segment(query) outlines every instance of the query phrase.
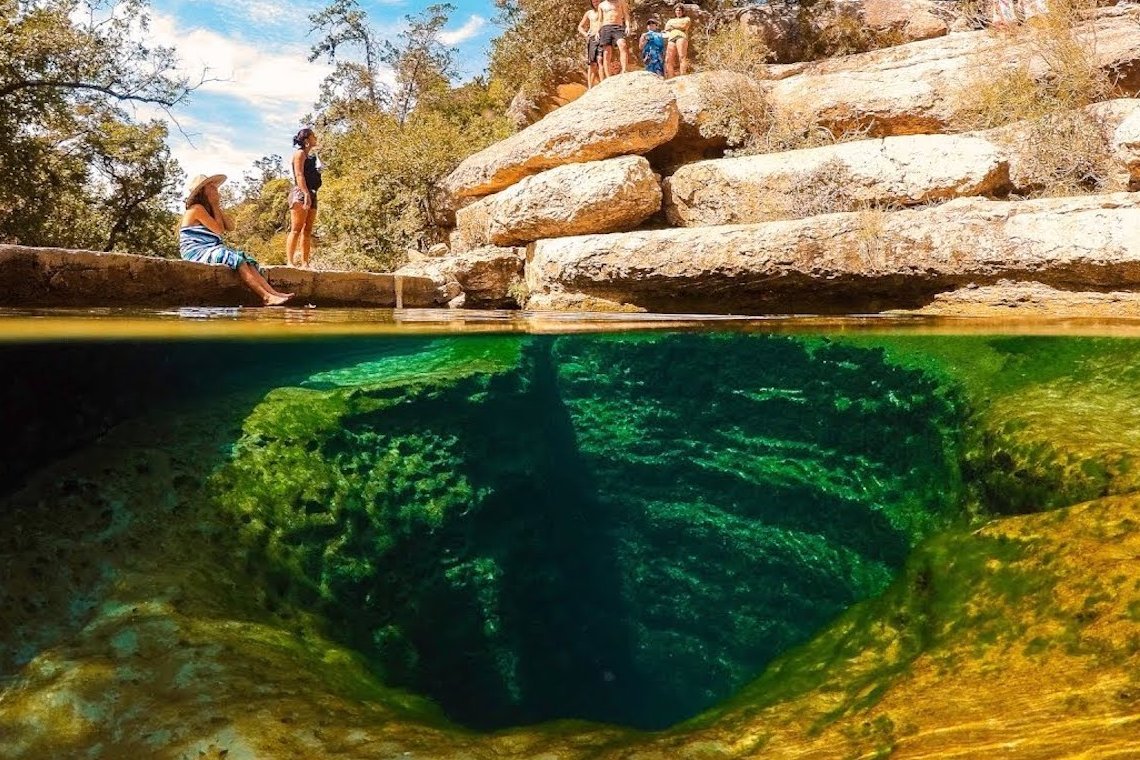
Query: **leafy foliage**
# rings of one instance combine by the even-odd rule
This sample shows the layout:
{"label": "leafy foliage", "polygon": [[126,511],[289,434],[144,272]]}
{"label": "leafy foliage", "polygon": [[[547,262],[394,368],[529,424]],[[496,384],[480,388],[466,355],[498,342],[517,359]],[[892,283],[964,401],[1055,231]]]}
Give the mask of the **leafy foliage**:
{"label": "leafy foliage", "polygon": [[[321,137],[321,158],[325,164],[313,264],[319,268],[389,270],[403,264],[407,250],[442,240],[440,182],[466,155],[508,135],[509,130],[504,115],[508,96],[500,84],[479,78],[454,87],[455,53],[439,40],[454,6],[434,5],[406,19],[407,27],[392,39],[381,42],[356,0],[336,0],[310,18],[314,31],[323,35],[312,48],[312,59],[323,57],[335,66],[333,74],[326,80],[312,120]],[[280,260],[287,223],[288,181],[266,168],[280,166],[280,157],[265,157],[256,168],[235,209],[235,242],[268,263]]]}
{"label": "leafy foliage", "polygon": [[135,123],[123,106],[130,103],[168,109],[184,102],[193,88],[185,78],[176,75],[173,51],[142,42],[148,21],[145,0],[0,0],[0,134],[0,170],[10,179],[0,186],[0,239],[35,245],[58,245],[174,255],[169,208],[183,175],[165,145],[166,127],[159,121]]}

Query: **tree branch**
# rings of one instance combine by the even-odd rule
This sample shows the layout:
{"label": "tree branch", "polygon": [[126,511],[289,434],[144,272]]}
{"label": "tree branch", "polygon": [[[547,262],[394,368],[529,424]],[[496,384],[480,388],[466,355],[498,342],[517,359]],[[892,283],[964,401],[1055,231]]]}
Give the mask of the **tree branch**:
{"label": "tree branch", "polygon": [[54,80],[28,80],[11,83],[0,88],[0,100],[20,90],[35,88],[55,88],[98,91],[122,101],[129,101],[154,104],[167,107],[175,106],[184,98],[187,93],[178,94],[171,97],[145,96],[128,92],[116,91],[112,86],[78,81]]}

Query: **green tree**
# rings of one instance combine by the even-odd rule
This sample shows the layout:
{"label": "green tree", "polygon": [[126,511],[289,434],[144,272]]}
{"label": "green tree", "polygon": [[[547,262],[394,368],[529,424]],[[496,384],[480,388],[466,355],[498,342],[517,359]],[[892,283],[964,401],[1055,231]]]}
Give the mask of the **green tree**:
{"label": "green tree", "polygon": [[170,231],[173,216],[163,210],[181,175],[164,145],[165,127],[158,123],[134,124],[123,106],[134,103],[170,110],[185,101],[194,87],[176,72],[173,51],[144,42],[148,23],[145,0],[90,0],[0,0],[0,151],[0,239],[35,245],[56,245],[107,249],[131,246],[146,252],[175,253]]}
{"label": "green tree", "polygon": [[[507,135],[504,92],[497,84],[478,79],[457,87],[451,84],[455,76],[454,53],[439,40],[454,6],[433,4],[420,13],[406,17],[406,27],[391,40],[375,47],[376,36],[354,0],[337,0],[311,20],[324,35],[313,48],[314,57],[324,56],[338,68],[327,82],[314,122],[322,131],[322,159],[325,163],[315,262],[319,267],[389,269],[402,263],[405,249],[419,247],[441,238],[439,205],[441,181],[467,154]],[[341,65],[354,65],[378,87],[375,99],[364,89],[345,88]],[[395,79],[392,89],[378,85],[381,68]],[[377,57],[369,57],[368,49],[378,50]]]}
{"label": "green tree", "polygon": [[455,76],[454,59],[455,50],[446,48],[440,41],[440,35],[455,7],[450,4],[432,4],[418,14],[406,16],[407,28],[397,35],[397,43],[385,42],[381,59],[395,74],[395,86],[391,111],[401,127],[415,106],[425,100],[446,93],[451,79]]}
{"label": "green tree", "polygon": [[230,232],[229,239],[234,246],[248,252],[264,264],[283,264],[285,239],[289,221],[288,196],[291,186],[291,180],[283,169],[283,158],[275,154],[262,157],[254,162],[252,171],[246,173],[235,193],[225,201],[230,205],[235,228]]}
{"label": "green tree", "polygon": [[[322,36],[310,51],[309,61],[323,59],[334,66],[334,71],[323,83],[319,108],[326,112],[353,111],[354,107],[364,104],[377,111],[385,105],[388,94],[380,81],[381,49],[364,11],[356,0],[334,0],[320,11],[309,16],[310,33],[317,32]],[[344,54],[347,47],[349,55]]]}
{"label": "green tree", "polygon": [[156,120],[139,126],[107,117],[88,140],[92,166],[108,186],[108,191],[99,203],[105,227],[109,227],[102,250],[109,251],[118,249],[142,252],[159,245],[159,252],[172,254],[173,239],[170,234],[171,208],[176,203],[184,176],[176,161],[171,158],[165,141],[167,134],[166,125]]}

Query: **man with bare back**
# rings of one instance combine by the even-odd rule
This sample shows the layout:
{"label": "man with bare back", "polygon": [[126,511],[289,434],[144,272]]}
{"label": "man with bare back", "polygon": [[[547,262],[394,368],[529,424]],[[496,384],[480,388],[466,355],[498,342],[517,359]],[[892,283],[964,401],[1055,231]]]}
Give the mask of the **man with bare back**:
{"label": "man with bare back", "polygon": [[601,17],[601,25],[598,37],[598,43],[603,51],[603,69],[607,77],[611,73],[612,51],[615,44],[618,48],[622,73],[626,73],[628,69],[628,46],[625,37],[633,34],[632,21],[626,0],[601,0],[598,6]]}
{"label": "man with bare back", "polygon": [[601,14],[598,8],[600,0],[591,0],[592,8],[586,11],[577,28],[578,33],[585,37],[587,41],[587,58],[586,69],[587,87],[591,88],[596,80],[599,84],[605,77],[608,72],[600,68],[601,58],[601,50],[598,40],[598,35],[601,24]]}

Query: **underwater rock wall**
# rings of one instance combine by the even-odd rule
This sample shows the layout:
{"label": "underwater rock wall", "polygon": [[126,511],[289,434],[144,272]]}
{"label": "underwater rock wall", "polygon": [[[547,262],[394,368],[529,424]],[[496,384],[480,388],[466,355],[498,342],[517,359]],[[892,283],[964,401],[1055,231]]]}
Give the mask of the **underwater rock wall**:
{"label": "underwater rock wall", "polygon": [[231,461],[212,481],[215,500],[242,523],[254,573],[268,572],[268,587],[289,603],[320,606],[340,638],[366,655],[386,681],[429,695],[455,720],[482,729],[572,716],[654,729],[691,716],[754,677],[771,658],[807,637],[851,603],[882,591],[918,539],[952,521],[961,502],[955,435],[959,408],[918,373],[885,364],[882,353],[776,337],[678,336],[485,340],[481,349],[494,372],[424,375],[402,383],[350,373],[271,392],[247,420]]}

